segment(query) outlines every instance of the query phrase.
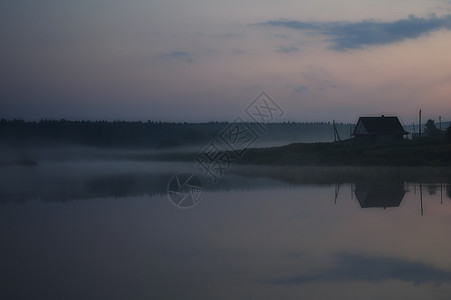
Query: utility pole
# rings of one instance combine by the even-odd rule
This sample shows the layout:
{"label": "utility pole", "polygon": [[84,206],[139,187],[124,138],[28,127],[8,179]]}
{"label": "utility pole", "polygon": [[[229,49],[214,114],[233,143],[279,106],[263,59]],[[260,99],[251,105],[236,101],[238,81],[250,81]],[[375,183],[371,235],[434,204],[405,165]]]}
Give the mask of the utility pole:
{"label": "utility pole", "polygon": [[441,116],[439,116],[439,125],[440,133],[440,137],[442,137],[442,129]]}
{"label": "utility pole", "polygon": [[333,123],[334,137],[334,142],[338,141],[337,140],[336,131],[335,121],[333,119]]}
{"label": "utility pole", "polygon": [[422,112],[420,108],[419,113],[419,139],[421,139],[421,118]]}
{"label": "utility pole", "polygon": [[335,121],[333,120],[334,137],[334,139],[335,143],[337,140],[340,141],[341,141],[341,139],[338,132]]}

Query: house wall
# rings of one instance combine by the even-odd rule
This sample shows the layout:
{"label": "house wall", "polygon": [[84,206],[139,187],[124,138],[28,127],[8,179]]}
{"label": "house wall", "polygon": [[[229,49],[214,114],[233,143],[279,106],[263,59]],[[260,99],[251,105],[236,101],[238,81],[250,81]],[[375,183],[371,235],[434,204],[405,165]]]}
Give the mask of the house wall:
{"label": "house wall", "polygon": [[363,124],[360,120],[356,125],[354,132],[355,135],[363,134],[367,134],[368,133]]}
{"label": "house wall", "polygon": [[389,143],[392,142],[399,142],[403,140],[403,136],[401,135],[377,135],[375,138],[375,142]]}
{"label": "house wall", "polygon": [[383,135],[367,135],[361,134],[363,135],[356,135],[355,138],[356,141],[374,143],[386,143],[401,142],[403,139],[403,135],[395,135],[391,134]]}

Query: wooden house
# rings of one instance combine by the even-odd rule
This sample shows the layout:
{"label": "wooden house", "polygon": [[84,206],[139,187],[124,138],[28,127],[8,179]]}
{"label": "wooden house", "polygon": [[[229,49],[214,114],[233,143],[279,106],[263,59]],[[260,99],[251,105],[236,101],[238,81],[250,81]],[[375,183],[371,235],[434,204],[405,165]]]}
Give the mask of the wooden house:
{"label": "wooden house", "polygon": [[386,117],[383,115],[380,117],[360,117],[355,127],[353,134],[355,141],[369,142],[384,143],[397,142],[402,141],[405,135],[409,134],[409,132],[405,131],[402,126],[397,117]]}

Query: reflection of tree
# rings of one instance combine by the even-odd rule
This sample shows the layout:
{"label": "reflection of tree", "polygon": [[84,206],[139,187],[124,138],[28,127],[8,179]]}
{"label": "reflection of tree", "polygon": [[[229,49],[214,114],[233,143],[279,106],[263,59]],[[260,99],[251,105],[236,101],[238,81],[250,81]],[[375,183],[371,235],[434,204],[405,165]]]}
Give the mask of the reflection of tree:
{"label": "reflection of tree", "polygon": [[445,188],[447,189],[447,194],[448,198],[450,198],[451,200],[451,185],[449,185]]}
{"label": "reflection of tree", "polygon": [[67,202],[72,200],[114,197],[142,196],[147,195],[151,196],[158,195],[165,195],[167,183],[173,174],[168,173],[156,174],[144,174],[125,174],[103,175],[94,176],[84,175],[77,178],[69,178],[64,174],[60,174],[58,178],[52,178],[51,183],[47,183],[42,186],[38,186],[32,183],[24,183],[19,190],[13,189],[4,194],[0,194],[0,203],[14,202],[18,203],[38,199],[45,201]]}
{"label": "reflection of tree", "polygon": [[400,204],[406,192],[404,188],[404,181],[361,181],[356,183],[356,187],[354,192],[360,204],[361,208],[378,207],[383,207],[384,209],[388,207],[399,207]]}
{"label": "reflection of tree", "polygon": [[[68,202],[72,200],[100,198],[108,198],[112,197],[117,198],[151,196],[159,196],[167,194],[168,183],[174,174],[169,172],[153,173],[139,173],[125,172],[106,174],[94,174],[81,172],[75,176],[70,176],[70,173],[62,173],[50,174],[44,173],[38,176],[46,179],[41,182],[34,177],[29,181],[24,181],[16,187],[14,184],[7,188],[4,182],[0,182],[0,206],[9,202],[13,202],[20,203],[37,199],[44,201]],[[201,177],[203,181],[203,188],[207,191],[238,191],[243,190],[250,191],[274,188],[283,185],[282,183],[268,179],[255,177],[244,180],[240,177],[230,176],[225,176],[221,179],[220,184],[213,184],[210,179]],[[16,177],[16,181],[21,182]]]}

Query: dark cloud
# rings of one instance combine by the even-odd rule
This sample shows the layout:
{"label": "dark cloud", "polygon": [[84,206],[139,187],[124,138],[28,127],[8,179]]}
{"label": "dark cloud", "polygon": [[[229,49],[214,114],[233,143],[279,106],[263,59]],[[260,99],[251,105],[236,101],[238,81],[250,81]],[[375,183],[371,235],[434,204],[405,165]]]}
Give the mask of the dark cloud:
{"label": "dark cloud", "polygon": [[428,18],[421,18],[411,15],[406,19],[402,19],[391,22],[378,22],[374,20],[368,20],[354,23],[350,22],[305,22],[281,20],[279,21],[270,21],[258,24],[260,26],[276,26],[319,33],[331,37],[329,40],[333,43],[332,48],[341,51],[351,49],[360,49],[366,46],[384,45],[401,41],[405,39],[414,39],[422,36],[434,31],[442,29],[451,30],[451,15],[439,17],[433,15]]}
{"label": "dark cloud", "polygon": [[282,53],[289,53],[298,52],[301,50],[298,47],[292,46],[287,47],[283,46],[282,46],[278,48],[277,52]]}
{"label": "dark cloud", "polygon": [[284,285],[298,285],[315,282],[337,282],[361,280],[367,281],[398,280],[419,284],[427,282],[434,282],[438,284],[451,281],[451,271],[441,269],[421,263],[408,261],[403,259],[383,257],[370,257],[359,254],[351,254],[347,253],[338,255],[334,266],[321,272],[314,272],[310,274],[285,279],[272,282],[273,284]]}
{"label": "dark cloud", "polygon": [[260,23],[256,25],[263,25],[280,26],[294,29],[309,30],[318,30],[322,29],[322,27],[321,23],[314,23],[295,21],[285,20],[282,20],[278,21],[268,21],[264,23]]}
{"label": "dark cloud", "polygon": [[300,86],[296,88],[292,91],[294,91],[294,93],[300,94],[308,91],[309,90],[307,86],[303,85],[301,86]]}

